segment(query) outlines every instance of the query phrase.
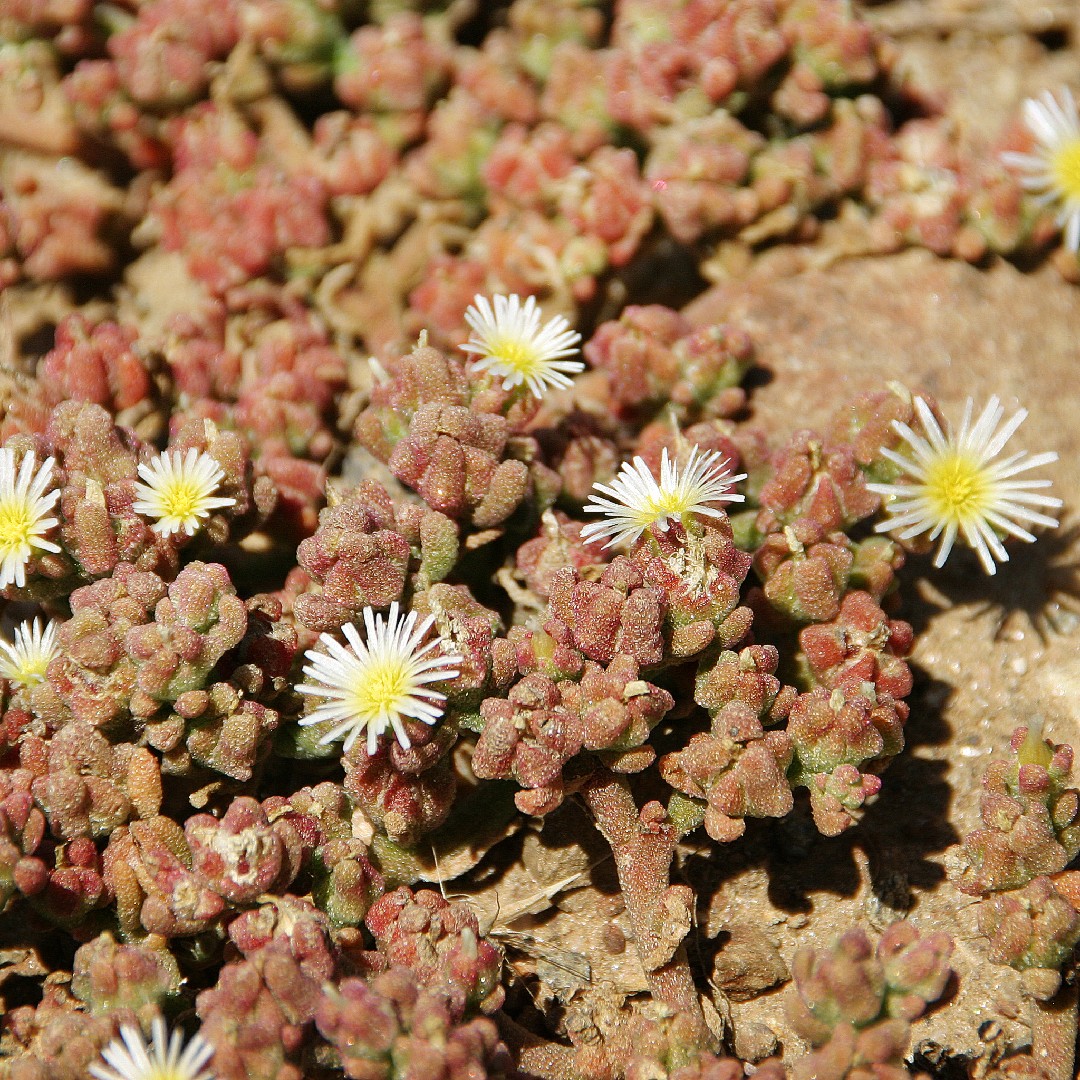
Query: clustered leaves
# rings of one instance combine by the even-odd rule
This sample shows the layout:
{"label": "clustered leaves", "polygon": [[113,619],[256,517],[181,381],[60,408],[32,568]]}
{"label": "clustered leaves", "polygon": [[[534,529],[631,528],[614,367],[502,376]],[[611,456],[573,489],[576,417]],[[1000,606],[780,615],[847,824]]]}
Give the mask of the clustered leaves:
{"label": "clustered leaves", "polygon": [[[351,1075],[386,1075],[387,1061],[423,1059],[438,1028],[454,1061],[504,1062],[506,1049],[487,1020],[503,1001],[501,958],[466,907],[409,888],[430,835],[483,807],[487,781],[511,781],[518,811],[540,817],[605,776],[628,778],[651,769],[670,787],[668,807],[653,802],[640,811],[661,852],[700,824],[720,844],[737,840],[750,817],[785,817],[805,787],[817,828],[830,837],[853,825],[881,788],[880,772],[903,747],[911,629],[883,610],[903,555],[878,541],[886,568],[856,578],[853,534],[877,504],[864,485],[881,461],[859,436],[899,410],[895,393],[860,399],[824,437],[801,431],[770,455],[761,436],[717,417],[678,431],[660,417],[642,427],[641,403],[590,437],[615,448],[634,435],[645,462],[685,452],[691,437],[753,470],[746,506],[734,519],[687,516],[651,526],[621,554],[581,541],[580,507],[559,467],[576,476],[565,441],[531,435],[534,409],[448,354],[423,343],[387,367],[354,426],[398,480],[338,482],[277,590],[242,591],[227,532],[193,538],[199,552],[223,551],[230,564],[192,559],[181,541],[164,560],[158,542],[87,583],[73,561],[36,593],[43,569],[32,574],[25,591],[69,612],[44,681],[11,697],[6,904],[25,897],[38,914],[70,929],[111,916],[125,940],[179,943],[224,965],[197,1004],[221,1075],[299,1076],[315,1029]],[[342,757],[339,779],[324,779],[329,749],[297,722],[306,706],[295,690],[303,646],[394,602],[431,617],[446,647],[461,655],[439,724],[417,726],[411,748],[385,737],[370,755],[363,740]],[[462,491],[473,509],[430,494],[428,473],[403,468],[401,451],[433,409],[499,430],[500,465],[447,420],[436,439],[457,441],[461,456],[440,443],[428,467],[464,471],[437,481],[438,492]],[[775,537],[817,528],[846,559],[802,591],[798,605],[771,586],[782,573],[766,554]],[[52,415],[88,416],[131,476],[137,438],[96,406],[59,405]],[[514,608],[509,631],[470,569],[476,552],[506,561],[498,579]],[[498,520],[476,517],[491,501],[509,463],[523,480]],[[687,924],[673,937],[657,923],[656,965],[675,960]],[[620,1071],[634,1048],[612,1034],[604,1068]],[[669,1022],[688,1027],[701,1054],[711,1054],[692,1016],[675,1007]],[[45,445],[69,477],[74,452],[55,440]],[[690,900],[658,879],[669,913]],[[617,457],[593,454],[597,475],[611,477]],[[606,401],[614,384],[600,371],[593,394]],[[284,784],[294,793],[258,799],[249,793]],[[356,1035],[357,1015],[382,1034]],[[181,797],[197,811],[172,816]],[[220,429],[203,424],[211,449]],[[356,954],[367,933],[376,949]]]}
{"label": "clustered leaves", "polygon": [[[127,507],[142,444],[97,404],[56,405],[37,450],[58,458],[62,555],[33,569],[22,595],[43,597],[64,618],[44,682],[16,691],[7,717],[11,750],[6,903],[25,897],[39,915],[70,929],[112,917],[125,940],[165,941],[221,962],[219,978],[197,1001],[220,1075],[299,1076],[315,1029],[352,1075],[429,1052],[437,1028],[456,1061],[503,1062],[506,1051],[491,1024],[474,1015],[499,1009],[501,959],[466,908],[409,888],[430,834],[483,806],[487,781],[511,781],[518,811],[540,817],[601,776],[631,777],[653,768],[670,787],[669,808],[653,803],[641,811],[662,850],[702,823],[716,842],[737,840],[748,818],[789,815],[804,787],[818,828],[833,836],[852,825],[881,788],[880,771],[902,749],[911,629],[883,611],[901,549],[877,541],[883,568],[857,576],[854,533],[878,503],[863,485],[881,462],[857,443],[862,431],[898,411],[896,394],[862,399],[825,438],[800,432],[770,456],[761,437],[690,403],[684,432],[649,414],[669,388],[628,410],[611,398],[617,384],[605,370],[582,400],[610,403],[609,420],[572,439],[535,429],[536,402],[501,390],[456,357],[423,343],[384,367],[353,430],[394,477],[332,486],[327,506],[307,526],[286,579],[243,565],[244,528],[258,529],[258,455],[246,455],[247,437],[182,413],[179,442],[216,455],[236,501],[232,521],[166,542],[140,521],[131,559],[87,569],[72,479],[89,466]],[[306,706],[295,690],[302,647],[395,602],[431,618],[446,647],[461,656],[440,724],[417,728],[411,748],[386,737],[369,756],[363,741],[344,755],[339,780],[324,778],[329,749],[297,722]],[[699,444],[753,469],[746,507],[734,520],[688,516],[651,526],[622,554],[580,540],[580,465],[607,479],[634,432],[646,463]],[[799,603],[772,586],[785,573],[767,553],[774,538],[818,530],[843,557],[824,578],[801,570],[803,553],[789,545]],[[472,566],[477,553],[506,562],[498,580],[512,601],[511,627],[485,602]],[[265,531],[259,544],[289,567],[290,533]],[[689,922],[674,938],[658,926],[656,965],[674,959]],[[689,362],[672,336],[650,348],[676,369]],[[604,1067],[620,1071],[634,1049],[613,1035]],[[699,338],[709,347],[749,349],[734,329]],[[382,1033],[361,1053],[352,1009]],[[671,1016],[710,1054],[693,1017],[676,1008]],[[124,538],[127,518],[106,514],[100,526]],[[275,588],[257,594],[241,584],[253,574]],[[573,450],[573,439],[592,439],[588,459]],[[251,795],[290,782],[291,795]],[[610,341],[622,329],[606,323],[595,336]],[[376,951],[355,957],[365,932]],[[672,886],[667,906],[690,902]],[[651,742],[661,730],[667,747],[660,757]],[[192,558],[220,551],[227,563]],[[184,797],[196,811],[173,815]]]}
{"label": "clustered leaves", "polygon": [[[969,259],[1045,248],[1054,230],[1005,170],[964,159],[937,116],[894,124],[879,93],[913,113],[907,87],[890,83],[892,55],[843,0],[517,0],[509,5],[345,3],[298,0],[11,0],[0,15],[0,105],[5,136],[24,143],[0,162],[0,283],[21,312],[1,381],[0,441],[11,462],[46,462],[52,521],[1,594],[5,616],[31,604],[58,624],[58,646],[39,680],[0,680],[0,910],[73,961],[43,980],[40,1001],[5,1010],[0,1046],[14,1080],[82,1080],[123,1026],[148,1034],[161,1017],[200,1022],[217,1080],[512,1076],[534,1059],[599,1080],[736,1080],[744,1074],[707,1027],[684,941],[694,925],[694,892],[670,879],[678,841],[700,827],[716,845],[737,842],[751,819],[805,815],[830,838],[856,825],[904,743],[912,628],[894,615],[905,546],[871,532],[882,501],[868,486],[896,480],[894,422],[912,422],[912,396],[896,386],[843,405],[820,431],[763,432],[743,420],[755,345],[742,326],[697,326],[671,307],[639,301],[658,279],[682,286],[776,240],[809,240],[849,202],[863,222],[866,251],[918,244]],[[421,886],[465,871],[521,817],[553,815],[570,798],[584,804],[608,844],[651,1000],[552,1009],[550,1041],[507,1016],[502,951],[469,905]],[[975,895],[995,961],[1058,968],[1080,938],[1066,867],[1080,847],[1070,750],[1018,737],[1016,762],[988,774],[981,830],[966,840],[958,887]],[[762,1079],[902,1075],[910,1022],[943,993],[950,942],[903,923],[888,930],[875,950],[861,930],[794,958],[790,1020],[813,1049],[796,1063],[760,1062]],[[437,722],[340,749],[324,742],[299,685],[309,651],[394,605],[413,614],[456,671],[431,691]],[[468,305],[494,294],[534,300],[579,328],[590,371],[543,399],[475,364],[465,351]],[[740,487],[738,509],[663,513],[625,545],[583,539],[584,503],[635,457],[654,477],[695,454]],[[139,485],[161,453],[203,460],[214,500],[191,529],[156,530]]]}
{"label": "clustered leaves", "polygon": [[1022,726],[1013,733],[1010,760],[992,762],[984,774],[980,808],[983,825],[965,837],[961,848],[955,851],[950,868],[958,889],[980,899],[976,907],[979,927],[992,960],[1022,970],[1031,968],[1058,969],[1072,954],[1080,940],[1080,909],[1066,868],[1080,850],[1080,791],[1067,785],[1071,776],[1073,753],[1071,746],[1051,743],[1034,730]]}
{"label": "clustered leaves", "polygon": [[848,930],[827,949],[802,948],[797,951],[792,967],[793,987],[786,1000],[787,1013],[798,1033],[816,1048],[792,1068],[793,1080],[878,1076],[907,1077],[904,1065],[911,1023],[942,995],[951,974],[949,963],[953,942],[943,933],[922,934],[910,921],[891,924],[875,947],[862,929]]}

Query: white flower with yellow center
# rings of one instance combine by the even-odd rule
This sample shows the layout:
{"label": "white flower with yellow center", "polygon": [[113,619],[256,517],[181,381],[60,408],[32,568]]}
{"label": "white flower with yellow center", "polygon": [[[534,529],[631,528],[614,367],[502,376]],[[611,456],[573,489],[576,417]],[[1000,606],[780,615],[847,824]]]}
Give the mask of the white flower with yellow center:
{"label": "white flower with yellow center", "polygon": [[523,303],[518,295],[494,296],[494,309],[486,297],[477,294],[464,316],[472,332],[469,340],[461,349],[478,355],[473,367],[502,379],[502,390],[510,390],[524,383],[536,398],[542,397],[547,387],[567,388],[572,385],[569,376],[585,370],[582,362],[565,358],[577,353],[581,335],[570,329],[568,321],[562,316],[556,316],[540,326],[541,310],[531,295]]}
{"label": "white flower with yellow center", "polygon": [[694,514],[715,518],[724,518],[725,512],[708,504],[723,502],[741,502],[745,497],[730,490],[735,483],[746,478],[744,473],[732,477],[717,451],[699,452],[700,448],[694,446],[681,472],[676,461],[669,459],[667,448],[662,451],[659,484],[641,456],[622,464],[620,472],[610,485],[595,483],[594,488],[608,498],[592,495],[584,512],[605,514],[608,519],[587,524],[580,533],[585,541],[608,537],[605,548],[622,541],[631,543],[655,523],[666,533],[670,521]]}
{"label": "white flower with yellow center", "polygon": [[1064,227],[1066,247],[1075,252],[1080,248],[1080,118],[1074,98],[1066,88],[1057,97],[1047,90],[1039,100],[1027,98],[1023,107],[1025,124],[1038,143],[1032,154],[1008,152],[1001,154],[1003,162],[1023,174],[1021,181],[1024,188],[1037,193],[1037,202],[1043,205],[1058,204],[1057,224]]}
{"label": "white flower with yellow center", "polygon": [[58,652],[57,624],[50,620],[43,632],[39,619],[35,618],[32,624],[27,620],[14,629],[14,643],[0,640],[0,676],[16,686],[26,687],[43,682],[48,664]]}
{"label": "white flower with yellow center", "polygon": [[433,653],[447,644],[439,634],[425,644],[420,644],[435,620],[430,615],[418,625],[416,612],[410,612],[402,621],[396,601],[385,620],[370,607],[363,609],[366,643],[352,622],[341,627],[351,651],[325,632],[319,639],[328,652],[309,650],[304,656],[311,662],[302,671],[313,681],[297,686],[298,692],[327,700],[298,722],[304,726],[326,723],[334,724],[318,741],[324,746],[345,735],[344,749],[347,753],[365,730],[369,756],[375,753],[379,737],[390,727],[403,749],[412,746],[402,720],[410,717],[432,726],[443,714],[445,695],[428,688],[428,684],[457,677],[463,657],[455,654]]}
{"label": "white flower with yellow center", "polygon": [[897,532],[902,541],[927,533],[931,542],[942,537],[933,565],[939,568],[946,561],[958,536],[975,551],[987,575],[996,573],[996,563],[1009,560],[1001,538],[1008,535],[1030,542],[1037,538],[1022,524],[1055,527],[1059,521],[1038,509],[1060,509],[1062,500],[1037,492],[1052,485],[1049,479],[1013,479],[1020,474],[1058,460],[1054,451],[1032,455],[1023,450],[1001,457],[1004,447],[1028,414],[1023,408],[1001,425],[1005,410],[995,395],[972,426],[973,399],[968,398],[958,436],[944,433],[924,399],[915,397],[914,404],[923,435],[898,420],[892,424],[910,448],[910,456],[883,447],[881,453],[905,473],[908,481],[894,484],[867,484],[868,489],[884,497],[889,517],[875,526],[878,532]]}
{"label": "white flower with yellow center", "polygon": [[152,1023],[152,1035],[149,1045],[139,1029],[125,1024],[121,1029],[121,1038],[112,1040],[104,1049],[101,1056],[105,1064],[96,1063],[89,1068],[90,1075],[98,1080],[213,1080],[213,1073],[204,1068],[214,1053],[212,1046],[199,1035],[192,1036],[185,1047],[182,1033],[174,1030],[170,1036],[161,1017],[155,1017]]}
{"label": "white flower with yellow center", "polygon": [[57,552],[61,550],[56,544],[44,539],[42,534],[58,525],[58,519],[47,516],[59,498],[59,490],[46,491],[50,482],[55,461],[52,457],[45,460],[37,470],[34,451],[27,452],[16,472],[14,450],[0,447],[0,589],[13,585],[24,587],[26,580],[25,569],[35,549]]}
{"label": "white flower with yellow center", "polygon": [[208,454],[191,447],[184,456],[178,451],[160,453],[148,464],[140,464],[137,471],[145,483],[136,482],[135,489],[138,499],[132,506],[136,513],[158,519],[152,528],[164,537],[182,531],[191,537],[213,510],[235,505],[235,499],[213,496],[225,475],[220,465]]}

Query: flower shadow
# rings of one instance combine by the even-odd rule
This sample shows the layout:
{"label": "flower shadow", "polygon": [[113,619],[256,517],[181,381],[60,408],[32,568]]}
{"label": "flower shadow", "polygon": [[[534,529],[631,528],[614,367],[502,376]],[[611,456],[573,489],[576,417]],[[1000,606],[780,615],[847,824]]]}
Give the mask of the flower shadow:
{"label": "flower shadow", "polygon": [[[973,623],[991,615],[995,641],[1018,639],[1033,631],[1045,647],[1054,637],[1070,635],[1080,629],[1080,519],[1072,519],[1057,530],[1042,535],[1036,544],[1017,544],[1009,547],[1010,559],[993,577],[983,574],[973,554],[966,549],[956,550],[946,565],[937,571],[929,568],[918,584],[919,599],[906,606],[902,616],[912,623],[918,635],[937,613],[961,605],[970,606],[968,617]],[[917,568],[922,560],[916,557],[912,561]]]}

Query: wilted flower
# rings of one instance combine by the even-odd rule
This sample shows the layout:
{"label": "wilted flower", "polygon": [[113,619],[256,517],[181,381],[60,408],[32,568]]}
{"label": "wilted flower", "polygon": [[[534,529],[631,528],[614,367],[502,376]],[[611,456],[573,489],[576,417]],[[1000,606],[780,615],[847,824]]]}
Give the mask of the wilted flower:
{"label": "wilted flower", "polygon": [[155,1017],[152,1024],[152,1035],[149,1046],[141,1032],[134,1026],[126,1025],[121,1028],[121,1039],[115,1039],[106,1046],[101,1055],[108,1067],[98,1064],[91,1065],[89,1071],[96,1080],[213,1080],[213,1074],[204,1068],[213,1054],[213,1047],[199,1035],[193,1036],[185,1048],[181,1031],[173,1031],[170,1036],[161,1017]]}
{"label": "wilted flower", "polygon": [[61,551],[57,545],[42,538],[42,534],[59,523],[56,518],[46,516],[60,496],[57,489],[45,494],[51,478],[54,461],[50,456],[35,472],[35,456],[32,450],[26,454],[16,475],[14,451],[0,447],[0,589],[15,583],[19,588],[25,585],[25,568],[35,548],[56,552]]}
{"label": "wilted flower", "polygon": [[464,318],[472,330],[469,342],[461,347],[464,351],[477,354],[476,369],[489,372],[502,379],[504,391],[526,384],[533,395],[540,398],[548,386],[563,388],[571,386],[570,374],[577,374],[584,370],[583,362],[564,359],[579,351],[580,334],[572,330],[564,317],[556,316],[540,327],[541,310],[531,295],[523,303],[518,295],[494,296],[494,310],[486,297],[476,295]]}
{"label": "wilted flower", "polygon": [[235,505],[235,499],[213,496],[225,474],[217,462],[206,453],[191,447],[183,457],[179,451],[159,453],[149,465],[140,463],[137,470],[146,483],[136,483],[135,490],[139,498],[132,506],[136,513],[159,519],[151,528],[165,537],[182,530],[191,537],[213,510]]}
{"label": "wilted flower", "polygon": [[57,652],[57,623],[50,621],[43,632],[39,620],[35,618],[32,625],[27,620],[14,630],[14,643],[0,641],[0,676],[18,686],[29,686],[44,681],[47,666]]}
{"label": "wilted flower", "polygon": [[1057,224],[1064,227],[1066,247],[1075,252],[1080,248],[1080,118],[1074,98],[1067,89],[1062,89],[1058,97],[1046,90],[1040,100],[1027,99],[1023,105],[1025,124],[1038,143],[1035,152],[1031,154],[1008,152],[1001,155],[1003,161],[1024,174],[1020,183],[1027,189],[1038,193],[1037,202],[1046,205],[1059,203]]}
{"label": "wilted flower", "polygon": [[911,458],[884,447],[881,452],[911,479],[899,484],[867,484],[868,489],[886,498],[889,517],[876,526],[876,532],[898,531],[902,541],[928,532],[930,540],[942,539],[933,564],[939,567],[945,563],[958,535],[975,550],[987,575],[996,573],[996,563],[1009,560],[1000,537],[1007,534],[1029,542],[1037,538],[1019,523],[1056,527],[1058,520],[1032,507],[1055,509],[1062,505],[1061,500],[1035,491],[1051,487],[1051,480],[1015,480],[1010,478],[1058,459],[1053,451],[1030,456],[1025,450],[1001,458],[1006,443],[1027,416],[1027,409],[1018,410],[1004,425],[999,425],[1005,410],[995,395],[972,426],[973,400],[968,397],[959,435],[945,435],[924,399],[916,398],[913,403],[926,437],[898,420],[891,425],[911,447]]}
{"label": "wilted flower", "polygon": [[721,463],[719,451],[711,451],[699,454],[699,448],[694,446],[681,473],[676,461],[669,459],[666,447],[662,453],[659,485],[644,460],[638,455],[632,463],[624,462],[618,476],[608,485],[597,483],[593,487],[610,498],[601,498],[594,494],[584,509],[586,513],[603,513],[609,519],[587,524],[581,534],[583,541],[609,536],[605,548],[621,541],[632,542],[655,522],[666,533],[670,519],[680,519],[691,513],[717,518],[724,517],[724,511],[708,505],[717,502],[742,502],[744,497],[731,490],[733,484],[745,478],[745,473],[733,477]]}
{"label": "wilted flower", "polygon": [[334,725],[319,741],[323,746],[345,735],[344,751],[348,751],[366,729],[368,755],[375,753],[378,739],[390,726],[403,749],[412,746],[402,720],[409,717],[430,725],[442,717],[445,695],[427,688],[427,684],[457,677],[462,656],[454,654],[428,655],[446,644],[440,635],[420,645],[435,619],[430,615],[418,626],[415,611],[400,620],[398,603],[393,602],[385,619],[366,606],[362,613],[367,633],[366,644],[353,623],[342,626],[351,651],[325,632],[319,638],[330,654],[310,649],[305,656],[312,663],[302,670],[314,682],[298,685],[298,692],[327,699],[299,723],[306,726],[332,721]]}

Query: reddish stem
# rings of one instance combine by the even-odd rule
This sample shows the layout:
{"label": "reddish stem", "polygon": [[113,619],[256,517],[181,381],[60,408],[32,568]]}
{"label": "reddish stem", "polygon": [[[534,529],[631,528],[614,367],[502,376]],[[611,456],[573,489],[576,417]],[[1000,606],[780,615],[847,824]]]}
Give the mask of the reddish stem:
{"label": "reddish stem", "polygon": [[653,997],[696,1019],[703,1048],[714,1042],[706,1024],[682,940],[692,924],[694,895],[686,886],[670,886],[670,869],[678,834],[659,802],[650,802],[639,812],[626,780],[602,768],[584,785],[581,794],[594,817],[597,826],[611,846],[624,899],[634,932],[635,942]]}
{"label": "reddish stem", "polygon": [[1047,1076],[1053,1080],[1073,1080],[1078,1024],[1078,984],[1067,985],[1050,1001],[1038,1001],[1034,1003],[1032,1056]]}
{"label": "reddish stem", "polygon": [[576,1080],[580,1073],[576,1066],[575,1055],[573,1048],[546,1040],[534,1034],[503,1013],[499,1013],[495,1017],[503,1041],[508,1047],[520,1073],[525,1076],[539,1080]]}

